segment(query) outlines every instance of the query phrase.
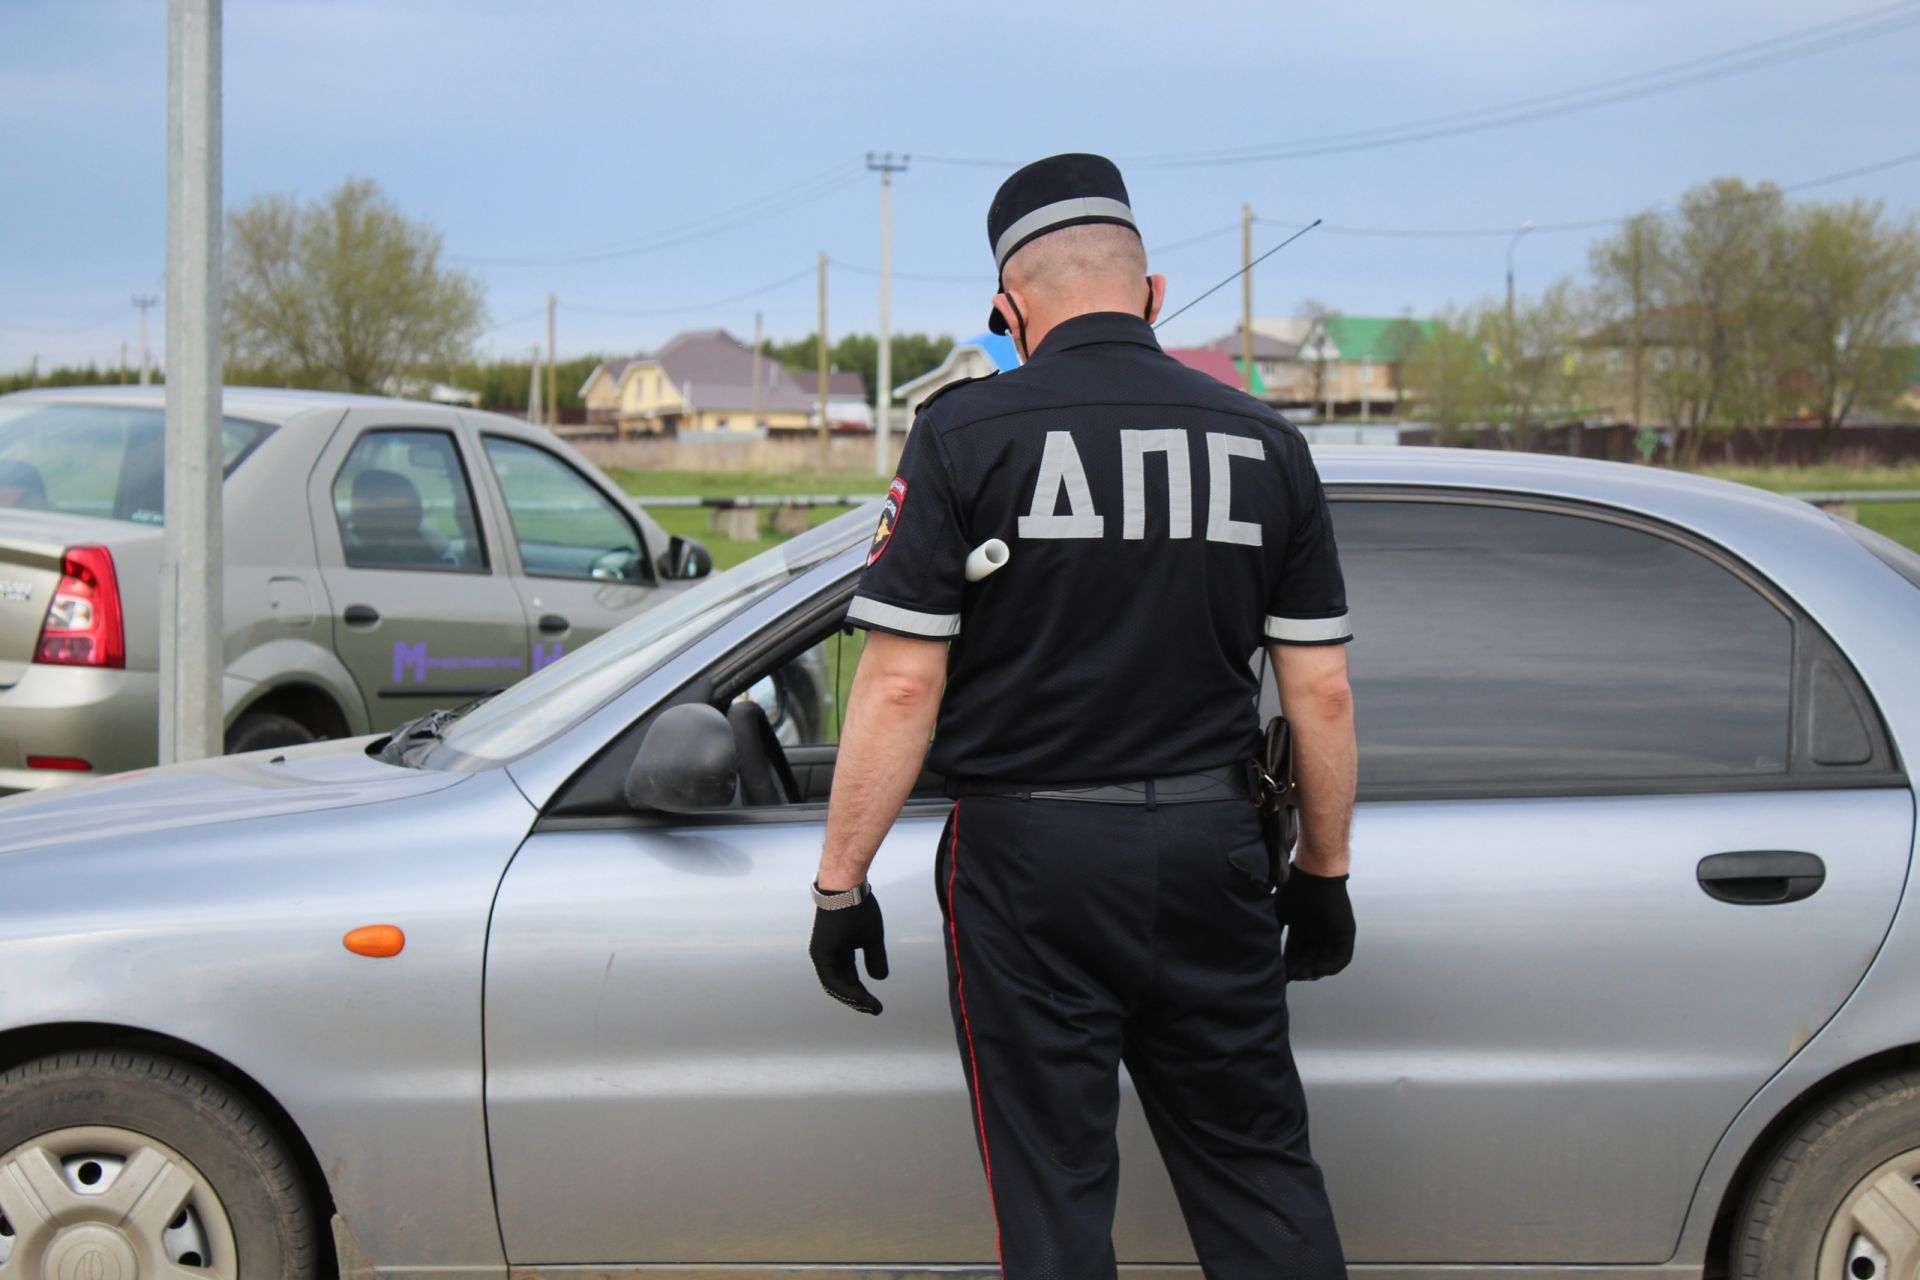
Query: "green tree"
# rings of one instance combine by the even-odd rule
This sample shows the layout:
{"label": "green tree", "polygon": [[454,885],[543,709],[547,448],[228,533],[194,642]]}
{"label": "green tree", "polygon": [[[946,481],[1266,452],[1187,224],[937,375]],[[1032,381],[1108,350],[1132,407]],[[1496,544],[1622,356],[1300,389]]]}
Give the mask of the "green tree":
{"label": "green tree", "polygon": [[[896,333],[892,339],[891,376],[896,386],[938,366],[955,344],[950,335],[934,336],[916,333]],[[871,334],[849,334],[843,336],[828,349],[829,362],[835,369],[859,371],[871,402],[876,392],[878,361],[878,337]],[[791,368],[809,371],[817,369],[818,335],[810,333],[802,339],[784,343],[765,342],[762,348],[768,355]]]}
{"label": "green tree", "polygon": [[229,214],[225,257],[225,321],[229,360],[234,366],[286,385],[379,393],[400,376],[462,360],[482,331],[486,315],[483,288],[471,275],[441,265],[442,237],[436,228],[407,218],[371,181],[350,179],[322,200],[301,203],[280,194],[263,196]]}
{"label": "green tree", "polygon": [[1904,381],[1904,361],[1896,350],[1920,319],[1920,228],[1911,220],[1896,225],[1885,220],[1881,204],[1857,200],[1844,204],[1806,206],[1793,211],[1782,230],[1778,269],[1783,306],[1797,351],[1793,368],[1821,425],[1823,455],[1831,449],[1833,435],[1858,404],[1880,405],[1895,397]]}
{"label": "green tree", "polygon": [[1466,430],[1496,420],[1502,398],[1478,333],[1485,328],[1481,312],[1447,310],[1436,316],[1429,332],[1413,349],[1401,374],[1416,412],[1432,424],[1437,444],[1450,444],[1458,441]]}

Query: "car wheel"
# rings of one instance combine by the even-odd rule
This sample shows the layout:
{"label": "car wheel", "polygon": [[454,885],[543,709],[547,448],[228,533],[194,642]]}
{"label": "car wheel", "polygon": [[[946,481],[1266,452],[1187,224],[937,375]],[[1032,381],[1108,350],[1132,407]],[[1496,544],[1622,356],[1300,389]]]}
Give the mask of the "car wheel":
{"label": "car wheel", "polygon": [[253,1108],[217,1080],[177,1061],[130,1051],[90,1051],[43,1058],[0,1075],[0,1273],[27,1277],[204,1276],[212,1280],[309,1280],[317,1267],[313,1219],[295,1165],[276,1132]]}
{"label": "car wheel", "polygon": [[225,742],[226,753],[231,754],[310,743],[317,740],[317,736],[303,724],[287,716],[269,712],[249,712],[242,715],[227,732]]}
{"label": "car wheel", "polygon": [[1737,1280],[1906,1280],[1920,1270],[1920,1075],[1903,1073],[1853,1089],[1809,1120],[1783,1144],[1748,1199],[1733,1257]]}

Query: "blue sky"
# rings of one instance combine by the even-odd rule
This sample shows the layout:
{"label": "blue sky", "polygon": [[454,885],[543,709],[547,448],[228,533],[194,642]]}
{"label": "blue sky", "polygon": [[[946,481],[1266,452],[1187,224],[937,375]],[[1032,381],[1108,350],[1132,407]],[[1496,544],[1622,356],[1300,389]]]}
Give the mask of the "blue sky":
{"label": "blue sky", "polygon": [[[519,354],[545,335],[544,296],[559,294],[561,354],[646,350],[682,327],[718,325],[749,335],[757,307],[776,338],[813,330],[815,254],[833,257],[830,330],[872,329],[878,302],[878,182],[858,164],[867,150],[1015,162],[1063,150],[1100,150],[1121,160],[1271,144],[1441,116],[1646,71],[1884,7],[1865,0],[1467,0],[1330,5],[1217,0],[1043,0],[1023,6],[570,0],[226,0],[225,197],[230,207],[266,191],[317,197],[349,175],[372,177],[411,215],[433,222],[485,283],[493,324],[483,350]],[[1716,174],[1796,183],[1920,150],[1918,24],[1779,64],[1582,112],[1405,145],[1224,167],[1128,169],[1129,188],[1150,249],[1235,226],[1243,200],[1264,218],[1380,228],[1502,227],[1613,216],[1650,206]],[[138,332],[131,294],[160,292],[164,242],[164,0],[0,0],[0,366],[110,359]],[[1422,313],[1501,291],[1505,240],[1351,236],[1320,230],[1287,249],[1256,272],[1256,311],[1284,315],[1309,296],[1352,314]],[[896,184],[894,325],[966,336],[980,329],[993,284],[983,211],[1005,169],[914,160]],[[657,251],[582,262],[562,259],[683,228],[826,173],[779,214]],[[1237,230],[1160,254],[1176,306],[1239,265]],[[1522,293],[1583,269],[1592,232],[1538,232],[1517,249]],[[1874,196],[1903,218],[1920,210],[1920,162],[1835,183],[1809,197]],[[1232,328],[1238,287],[1220,292],[1165,331],[1169,342],[1201,341]],[[786,279],[761,297],[703,307]],[[1286,234],[1263,224],[1257,248]]]}

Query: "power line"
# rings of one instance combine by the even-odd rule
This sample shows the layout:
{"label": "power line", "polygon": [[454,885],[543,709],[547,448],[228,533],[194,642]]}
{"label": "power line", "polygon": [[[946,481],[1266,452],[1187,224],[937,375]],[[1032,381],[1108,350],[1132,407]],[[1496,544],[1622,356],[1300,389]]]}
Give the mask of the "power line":
{"label": "power line", "polygon": [[[1920,0],[1902,0],[1896,3],[1689,60],[1555,92],[1398,124],[1226,149],[1129,157],[1121,162],[1134,169],[1218,167],[1357,152],[1518,125],[1672,91],[1782,64],[1920,25]],[[1010,169],[1016,161],[920,154],[925,163]]]}
{"label": "power line", "polygon": [[451,260],[470,265],[494,267],[530,267],[585,264],[660,251],[752,224],[814,202],[863,181],[858,161],[846,161],[794,184],[696,220],[621,241],[574,250],[505,257],[449,255]]}
{"label": "power line", "polygon": [[818,267],[811,265],[801,271],[750,290],[712,301],[655,308],[613,308],[568,304],[569,309],[587,314],[618,317],[643,317],[669,315],[717,308],[764,295],[813,275]]}
{"label": "power line", "polygon": [[537,317],[545,311],[544,303],[530,310],[511,319],[499,322],[482,331],[481,336],[487,336],[499,331],[516,325]]}
{"label": "power line", "polygon": [[[1511,236],[1516,227],[1427,228],[1409,227],[1394,228],[1347,226],[1327,224],[1321,230],[1332,235],[1381,238],[1493,238]],[[1840,172],[1781,186],[1764,188],[1729,198],[1735,202],[1796,193],[1920,161],[1920,151],[1914,151]],[[1552,223],[1536,223],[1530,230],[1536,233],[1589,231],[1624,225],[1639,214]],[[1277,227],[1299,227],[1306,221],[1257,217],[1256,222]]]}

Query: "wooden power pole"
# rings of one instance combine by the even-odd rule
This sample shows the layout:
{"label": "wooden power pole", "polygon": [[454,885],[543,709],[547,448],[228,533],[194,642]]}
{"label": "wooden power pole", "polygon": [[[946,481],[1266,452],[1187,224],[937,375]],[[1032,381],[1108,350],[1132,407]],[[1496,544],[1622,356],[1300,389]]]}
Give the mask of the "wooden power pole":
{"label": "wooden power pole", "polygon": [[1250,204],[1243,204],[1242,228],[1243,260],[1242,289],[1242,335],[1243,385],[1248,394],[1254,394],[1254,367],[1252,316],[1253,312],[1252,239],[1252,217]]}
{"label": "wooden power pole", "polygon": [[830,426],[828,414],[829,392],[829,362],[827,332],[827,254],[823,251],[819,253],[818,274],[818,315],[817,348],[819,423],[819,441],[823,470],[830,455]]}

